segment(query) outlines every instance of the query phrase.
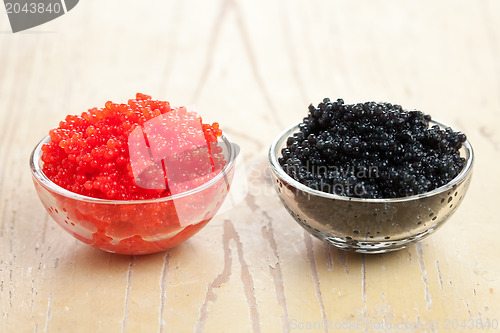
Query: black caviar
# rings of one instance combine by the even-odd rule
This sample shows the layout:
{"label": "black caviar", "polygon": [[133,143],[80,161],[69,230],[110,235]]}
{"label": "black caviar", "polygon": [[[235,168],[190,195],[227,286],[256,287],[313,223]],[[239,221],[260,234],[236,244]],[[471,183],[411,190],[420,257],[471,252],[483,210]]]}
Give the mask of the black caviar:
{"label": "black caviar", "polygon": [[390,198],[403,197],[427,192],[448,183],[459,174],[466,161],[460,154],[459,150],[467,136],[450,128],[441,129],[438,125],[429,126],[430,116],[420,111],[408,111],[396,104],[370,102],[346,105],[341,98],[334,102],[326,98],[316,107],[310,104],[308,115],[299,125],[299,130],[287,139],[286,147],[282,149],[279,162],[285,172],[299,182],[313,189],[345,196],[365,198]]}

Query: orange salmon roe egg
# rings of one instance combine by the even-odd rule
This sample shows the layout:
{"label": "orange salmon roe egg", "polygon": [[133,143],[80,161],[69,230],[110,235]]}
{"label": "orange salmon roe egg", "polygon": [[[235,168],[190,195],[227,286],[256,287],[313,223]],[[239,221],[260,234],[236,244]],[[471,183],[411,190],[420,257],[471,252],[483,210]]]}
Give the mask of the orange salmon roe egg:
{"label": "orange salmon roe egg", "polygon": [[[175,128],[176,133],[182,132],[186,139],[183,143],[177,141],[180,136],[171,142],[167,142],[163,145],[184,144],[183,152],[169,158],[178,159],[179,163],[171,165],[179,165],[185,161],[190,161],[194,158],[206,161],[211,172],[222,169],[225,160],[219,147],[212,148],[222,134],[218,123],[203,124],[200,116],[184,107],[172,108],[167,101],[154,100],[149,96],[138,92],[135,99],[130,99],[127,104],[119,104],[108,101],[103,108],[92,108],[78,116],[69,114],[55,129],[49,131],[51,141],[42,147],[43,172],[54,183],[72,192],[91,197],[105,199],[132,200],[155,199],[173,194],[168,184],[172,179],[171,172],[166,172],[162,181],[166,186],[155,188],[141,187],[134,172],[131,162],[129,147],[129,135],[138,129],[144,132],[145,141],[148,146],[147,127],[155,118],[162,119],[162,125]],[[200,181],[207,181],[210,177],[206,169],[197,174],[191,174],[182,178],[194,179],[198,177]],[[199,132],[204,141],[200,147],[200,140],[189,140],[189,133]],[[191,186],[202,185],[195,182]],[[144,155],[144,159],[150,158]],[[181,170],[181,166],[175,168]]]}

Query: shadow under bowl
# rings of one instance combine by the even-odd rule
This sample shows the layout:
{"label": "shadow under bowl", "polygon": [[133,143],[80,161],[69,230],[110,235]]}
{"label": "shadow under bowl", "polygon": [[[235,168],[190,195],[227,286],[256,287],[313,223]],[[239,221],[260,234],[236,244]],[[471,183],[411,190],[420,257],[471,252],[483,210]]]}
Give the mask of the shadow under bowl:
{"label": "shadow under bowl", "polygon": [[[278,161],[282,148],[286,146],[286,139],[300,129],[297,123],[281,133],[272,144],[268,155],[274,186],[283,205],[296,221],[311,234],[324,241],[339,248],[360,253],[382,253],[405,248],[411,243],[423,239],[438,229],[457,209],[465,196],[471,180],[474,156],[473,150],[468,140],[462,145],[461,155],[467,160],[462,170],[455,178],[445,185],[425,193],[406,197],[385,199],[368,199],[336,195],[312,189],[291,178],[281,167]],[[442,129],[449,126],[436,121],[431,121],[431,125],[438,124]]]}
{"label": "shadow under bowl", "polygon": [[234,173],[234,163],[237,153],[236,147],[227,136],[223,135],[218,143],[226,160],[225,166],[209,180],[202,185],[185,192],[157,199],[128,201],[99,199],[81,195],[69,191],[53,183],[42,171],[41,149],[44,144],[50,141],[49,135],[40,141],[31,154],[30,163],[33,181],[39,198],[51,217],[65,230],[77,239],[94,247],[113,253],[138,255],[158,252],[173,247],[191,237],[202,228],[214,217],[228,194]]}

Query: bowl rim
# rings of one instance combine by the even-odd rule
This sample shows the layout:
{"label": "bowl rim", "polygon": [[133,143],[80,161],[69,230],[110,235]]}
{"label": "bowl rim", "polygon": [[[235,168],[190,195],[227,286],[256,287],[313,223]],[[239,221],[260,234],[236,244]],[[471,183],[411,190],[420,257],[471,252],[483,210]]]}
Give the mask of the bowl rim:
{"label": "bowl rim", "polygon": [[[427,197],[453,189],[458,184],[464,180],[471,173],[474,160],[474,151],[468,139],[462,144],[466,155],[466,163],[459,174],[448,183],[430,191],[423,193],[410,196],[393,198],[363,198],[337,195],[313,189],[299,182],[291,177],[282,169],[277,156],[282,151],[276,152],[277,148],[281,146],[284,141],[298,129],[301,121],[290,126],[279,134],[273,141],[268,152],[268,157],[271,169],[276,176],[282,180],[285,181],[301,191],[316,195],[324,198],[354,202],[373,203],[387,203],[411,201]],[[443,122],[432,119],[429,123],[431,125],[437,125],[441,128],[448,128],[449,126]]]}
{"label": "bowl rim", "polygon": [[49,190],[65,197],[90,203],[103,204],[123,205],[130,204],[149,204],[166,202],[186,197],[204,190],[218,182],[223,178],[228,186],[230,183],[227,176],[233,166],[239,150],[230,138],[224,132],[221,137],[222,141],[227,145],[229,153],[229,157],[228,161],[222,170],[214,177],[207,182],[197,187],[185,192],[179,193],[169,196],[154,199],[136,200],[119,200],[95,198],[76,193],[63,188],[51,181],[43,172],[40,163],[42,153],[41,149],[44,144],[50,141],[50,134],[39,141],[33,150],[30,157],[30,166],[33,177],[43,186]]}

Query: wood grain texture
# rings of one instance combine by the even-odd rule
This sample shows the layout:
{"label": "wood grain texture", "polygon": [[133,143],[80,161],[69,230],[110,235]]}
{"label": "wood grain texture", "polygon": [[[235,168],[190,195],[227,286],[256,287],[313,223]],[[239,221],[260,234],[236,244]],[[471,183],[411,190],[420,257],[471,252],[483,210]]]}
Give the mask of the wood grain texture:
{"label": "wood grain texture", "polygon": [[[392,325],[393,331],[441,331],[465,323],[458,331],[475,331],[479,322],[500,325],[500,288],[498,195],[500,152],[500,2],[494,0],[462,1],[342,1],[310,0],[127,1],[85,0],[59,19],[25,32],[11,34],[6,14],[0,10],[0,233],[0,332],[332,332],[338,330],[380,331]],[[242,149],[249,194],[231,209],[215,217],[205,228],[188,241],[168,251],[146,256],[122,256],[105,253],[76,241],[52,221],[36,197],[27,161],[35,144],[67,114],[76,114],[110,100],[125,101],[139,91],[179,104],[195,105],[207,122],[217,121]],[[305,117],[308,105],[327,97],[343,97],[347,103],[370,100],[396,102],[409,109],[420,109],[468,134],[477,156],[472,184],[460,209],[435,235],[407,249],[384,255],[357,255],[332,248],[305,233],[283,209],[270,183],[265,154],[271,141],[284,127]]]}

